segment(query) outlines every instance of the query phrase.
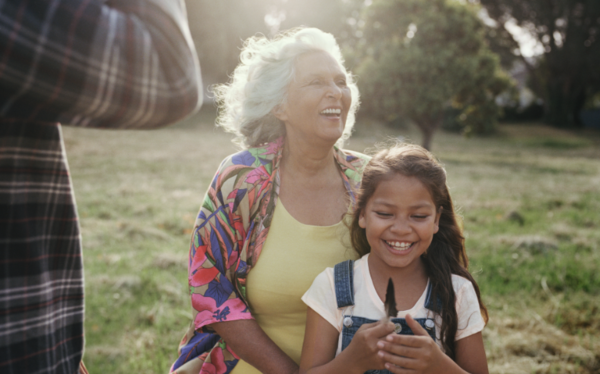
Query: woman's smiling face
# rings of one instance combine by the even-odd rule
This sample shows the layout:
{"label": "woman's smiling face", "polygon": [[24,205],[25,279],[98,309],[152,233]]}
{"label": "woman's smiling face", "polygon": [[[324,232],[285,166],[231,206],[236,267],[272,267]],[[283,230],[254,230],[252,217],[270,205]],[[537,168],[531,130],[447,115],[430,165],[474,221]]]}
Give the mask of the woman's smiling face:
{"label": "woman's smiling face", "polygon": [[285,123],[286,135],[291,140],[303,139],[311,143],[322,142],[330,146],[342,136],[347,116],[351,103],[351,92],[346,83],[346,74],[333,57],[327,53],[318,51],[307,53],[299,56],[295,64],[295,75],[288,89],[286,101],[273,111],[275,116]]}
{"label": "woman's smiling face", "polygon": [[395,268],[409,268],[422,266],[420,256],[425,253],[432,241],[433,235],[438,232],[440,213],[437,209],[429,191],[417,177],[408,177],[398,173],[388,180],[380,182],[359,217],[359,225],[366,230],[366,236],[371,248],[371,254],[368,260],[380,270]]}

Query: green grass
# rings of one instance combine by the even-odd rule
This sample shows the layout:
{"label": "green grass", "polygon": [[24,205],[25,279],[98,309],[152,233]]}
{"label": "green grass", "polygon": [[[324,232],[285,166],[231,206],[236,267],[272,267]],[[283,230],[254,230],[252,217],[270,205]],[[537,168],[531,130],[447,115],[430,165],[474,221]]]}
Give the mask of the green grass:
{"label": "green grass", "polygon": [[530,147],[542,147],[550,149],[561,150],[583,148],[591,146],[592,144],[591,142],[585,139],[581,138],[575,138],[577,139],[569,138],[565,139],[541,137],[542,138],[526,139],[517,141],[517,142]]}
{"label": "green grass", "polygon": [[[480,139],[441,133],[436,134],[433,150],[446,167],[455,204],[463,217],[471,268],[490,311],[490,322],[484,333],[491,373],[600,373],[600,274],[600,135],[559,133],[541,126],[520,127],[513,125],[502,127],[500,136]],[[86,349],[84,360],[92,373],[166,373],[177,356],[177,346],[191,319],[191,308],[187,292],[187,262],[188,242],[195,216],[208,184],[220,161],[235,150],[230,136],[212,128],[212,116],[204,113],[174,127],[153,131],[106,131],[64,128],[65,140],[82,226],[86,288]],[[390,137],[402,136],[417,142],[421,137],[411,129],[392,130],[363,121],[346,147],[360,151]]]}

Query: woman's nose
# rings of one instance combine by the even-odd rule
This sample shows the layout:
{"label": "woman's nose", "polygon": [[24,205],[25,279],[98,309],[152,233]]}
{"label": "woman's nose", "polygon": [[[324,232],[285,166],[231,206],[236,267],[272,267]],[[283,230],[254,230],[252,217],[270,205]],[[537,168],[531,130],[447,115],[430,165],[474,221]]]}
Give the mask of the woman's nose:
{"label": "woman's nose", "polygon": [[329,87],[328,96],[336,99],[340,99],[342,95],[342,91],[340,87],[335,83],[337,82],[332,81],[329,85]]}

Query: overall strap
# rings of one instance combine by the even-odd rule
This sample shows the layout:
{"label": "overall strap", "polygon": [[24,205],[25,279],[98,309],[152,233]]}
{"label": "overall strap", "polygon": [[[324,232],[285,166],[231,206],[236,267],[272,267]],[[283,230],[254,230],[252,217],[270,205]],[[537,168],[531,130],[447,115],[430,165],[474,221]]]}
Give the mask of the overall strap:
{"label": "overall strap", "polygon": [[435,296],[435,300],[432,294],[432,288],[431,279],[428,284],[426,298],[424,307],[434,312],[439,313],[441,312],[441,307],[442,307],[440,298]]}
{"label": "overall strap", "polygon": [[342,308],[348,306],[354,306],[353,274],[354,260],[348,260],[337,264],[334,268],[334,276],[336,299],[338,308]]}

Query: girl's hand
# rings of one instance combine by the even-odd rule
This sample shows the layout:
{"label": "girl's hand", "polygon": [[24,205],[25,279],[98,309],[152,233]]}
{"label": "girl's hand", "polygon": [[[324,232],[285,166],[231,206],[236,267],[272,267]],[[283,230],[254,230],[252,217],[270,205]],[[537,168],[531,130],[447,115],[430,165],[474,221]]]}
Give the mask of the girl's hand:
{"label": "girl's hand", "polygon": [[340,359],[352,363],[352,366],[357,369],[357,372],[363,373],[368,370],[380,370],[385,368],[385,363],[382,357],[378,354],[380,350],[379,346],[379,342],[394,331],[394,324],[386,320],[382,320],[374,323],[367,324],[363,324],[357,331],[347,348],[340,353]]}
{"label": "girl's hand", "polygon": [[339,334],[338,330],[308,306],[306,327],[300,366],[300,374],[335,374],[339,373],[350,374],[362,374],[368,370],[375,369],[383,369],[385,363],[379,354],[378,342],[394,331],[394,324],[386,320],[362,325],[355,334],[348,347],[336,356]]}
{"label": "girl's hand", "polygon": [[378,354],[385,362],[385,368],[393,373],[400,374],[409,373],[413,374],[420,373],[445,373],[453,371],[448,369],[459,368],[439,347],[422,326],[418,323],[409,315],[406,316],[407,323],[415,335],[405,335],[391,334],[377,344],[380,349]]}

